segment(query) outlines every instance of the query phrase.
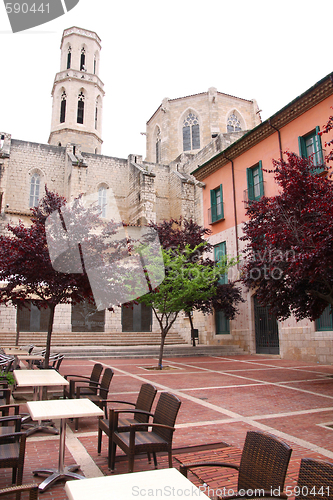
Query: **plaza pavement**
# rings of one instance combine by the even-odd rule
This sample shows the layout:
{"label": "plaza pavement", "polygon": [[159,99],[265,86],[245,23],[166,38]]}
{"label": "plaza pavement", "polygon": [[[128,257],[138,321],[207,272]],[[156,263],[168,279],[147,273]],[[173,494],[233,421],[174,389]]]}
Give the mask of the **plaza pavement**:
{"label": "plaza pavement", "polygon": [[[229,461],[234,460],[238,463],[247,430],[264,430],[277,436],[294,448],[286,483],[295,481],[301,457],[316,457],[333,462],[333,366],[280,359],[276,356],[254,355],[169,358],[164,359],[165,370],[159,371],[151,369],[157,364],[157,359],[64,359],[60,369],[60,374],[77,373],[89,376],[93,365],[97,360],[107,367],[112,367],[114,374],[109,393],[109,398],[134,401],[142,383],[147,382],[153,383],[159,391],[170,391],[177,395],[182,402],[176,423],[173,445],[174,466],[178,468],[181,461],[192,461],[200,458],[217,459],[226,453]],[[107,440],[104,434],[101,456],[97,455],[97,418],[84,418],[79,420],[79,430],[75,433],[72,421],[68,423],[67,428],[65,466],[76,462],[81,464],[80,472],[87,477],[110,474],[107,468]],[[33,476],[32,471],[38,467],[57,467],[59,436],[37,433],[27,438],[27,443],[24,474],[24,483],[41,482],[44,477]],[[235,474],[229,469],[222,478],[208,472],[203,479],[212,486],[221,487],[225,484],[232,488],[236,486]],[[39,496],[46,500],[67,500],[63,483],[58,483]],[[115,474],[127,473],[127,459],[118,448]],[[146,455],[135,458],[134,471],[153,469],[153,464],[148,464]],[[0,469],[0,488],[10,485],[11,470]],[[168,467],[166,454],[160,454],[158,458],[159,467]],[[200,484],[195,476],[189,476],[196,484]],[[22,402],[22,412],[26,408]]]}

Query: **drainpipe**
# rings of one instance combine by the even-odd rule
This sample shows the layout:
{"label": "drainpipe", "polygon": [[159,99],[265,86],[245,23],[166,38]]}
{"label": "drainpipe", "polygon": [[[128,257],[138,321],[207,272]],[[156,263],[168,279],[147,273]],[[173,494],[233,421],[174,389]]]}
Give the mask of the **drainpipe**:
{"label": "drainpipe", "polygon": [[[237,258],[239,254],[238,234],[237,212],[236,207],[236,198],[235,183],[234,164],[233,160],[230,159],[224,155],[224,158],[228,160],[231,164],[232,168],[232,176],[233,194],[234,214],[235,233],[236,241],[236,248]],[[238,263],[237,266],[238,268]]]}
{"label": "drainpipe", "polygon": [[282,146],[280,130],[277,128],[272,124],[270,118],[268,121],[270,126],[275,130],[277,131],[278,135],[279,144],[280,154],[280,159],[282,162],[283,158]]}

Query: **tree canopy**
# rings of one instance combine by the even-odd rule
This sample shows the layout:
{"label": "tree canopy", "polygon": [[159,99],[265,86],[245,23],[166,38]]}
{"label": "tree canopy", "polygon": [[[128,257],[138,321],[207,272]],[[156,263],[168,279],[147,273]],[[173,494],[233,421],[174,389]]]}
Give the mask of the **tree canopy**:
{"label": "tree canopy", "polygon": [[176,220],[172,220],[150,225],[158,233],[162,249],[165,268],[165,277],[162,283],[148,294],[138,298],[138,302],[143,303],[147,306],[151,307],[160,326],[161,336],[160,352],[158,366],[162,367],[163,350],[166,336],[182,310],[189,313],[193,310],[200,310],[205,314],[212,313],[214,306],[219,310],[224,310],[228,318],[232,318],[236,314],[238,302],[242,300],[240,290],[233,284],[219,285],[219,280],[235,262],[226,257],[219,262],[212,261],[207,255],[213,246],[204,238],[212,232],[208,229],[204,228],[193,221],[184,219]]}
{"label": "tree canopy", "polygon": [[333,220],[332,216],[333,196],[333,186],[328,167],[324,165],[314,167],[310,160],[298,157],[295,153],[285,152],[286,160],[273,160],[273,172],[280,193],[273,197],[264,197],[248,206],[247,214],[250,218],[244,225],[244,235],[243,240],[247,242],[242,280],[249,289],[255,290],[260,303],[268,306],[278,319],[285,319],[293,313],[298,321],[305,318],[316,320],[328,305],[333,303]]}

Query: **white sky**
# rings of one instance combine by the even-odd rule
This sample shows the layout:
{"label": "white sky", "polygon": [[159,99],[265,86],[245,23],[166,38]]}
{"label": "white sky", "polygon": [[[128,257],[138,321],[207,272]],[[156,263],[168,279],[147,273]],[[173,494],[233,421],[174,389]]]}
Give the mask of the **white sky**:
{"label": "white sky", "polygon": [[125,158],[131,153],[145,155],[145,137],[139,134],[145,131],[146,122],[158,107],[164,97],[174,98],[207,91],[209,87],[216,87],[218,91],[244,98],[257,100],[263,121],[333,70],[331,40],[333,0],[322,0],[316,3],[299,0],[199,0],[80,0],[78,5],[65,15],[44,25],[12,35],[3,1],[0,4],[0,44],[1,48],[0,77],[0,131],[12,134],[12,138],[36,142],[47,143],[50,130],[52,101],[51,92],[55,73],[60,70],[60,43],[63,30],[73,25],[97,32],[102,41],[100,75],[106,93],[103,106],[103,141],[102,154]]}

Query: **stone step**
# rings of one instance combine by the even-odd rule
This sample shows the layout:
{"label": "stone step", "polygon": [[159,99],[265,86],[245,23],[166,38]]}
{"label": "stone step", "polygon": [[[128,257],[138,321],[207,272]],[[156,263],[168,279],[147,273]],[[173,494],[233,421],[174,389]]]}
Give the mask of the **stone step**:
{"label": "stone step", "polygon": [[[129,346],[125,347],[97,346],[74,347],[60,346],[53,346],[52,351],[56,352],[60,351],[67,358],[152,358],[157,358],[159,354],[159,346]],[[163,357],[209,356],[233,356],[245,354],[244,350],[237,345],[211,346],[213,345],[198,345],[194,346],[186,344],[181,345],[165,345]]]}
{"label": "stone step", "polygon": [[[160,333],[147,332],[113,333],[90,333],[85,332],[79,333],[73,332],[63,333],[53,332],[51,344],[61,346],[89,346],[97,344],[105,346],[160,345]],[[19,336],[19,345],[35,344],[37,346],[45,346],[47,336],[46,332],[22,332]],[[0,341],[2,346],[15,345],[15,334],[6,334],[0,333]],[[169,333],[166,339],[166,344],[184,344],[184,339],[176,333]]]}

